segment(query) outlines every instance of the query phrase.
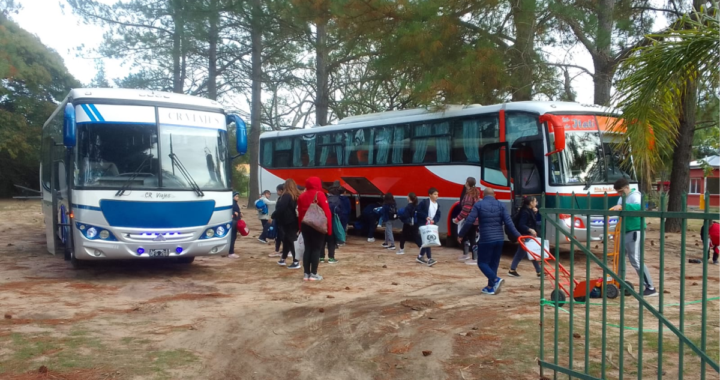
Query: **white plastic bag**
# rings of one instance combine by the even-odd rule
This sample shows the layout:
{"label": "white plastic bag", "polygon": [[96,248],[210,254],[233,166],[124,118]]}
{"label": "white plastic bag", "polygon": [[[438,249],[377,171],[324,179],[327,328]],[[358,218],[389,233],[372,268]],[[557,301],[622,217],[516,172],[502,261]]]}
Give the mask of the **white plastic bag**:
{"label": "white plastic bag", "polygon": [[418,228],[421,236],[422,244],[422,248],[437,246],[441,246],[438,231],[438,227],[435,225],[425,225]]}
{"label": "white plastic bag", "polygon": [[297,239],[294,243],[295,253],[295,259],[298,261],[302,262],[303,257],[305,249],[304,241],[302,233],[301,235],[300,233]]}
{"label": "white plastic bag", "polygon": [[[540,245],[533,239],[527,239],[524,244],[527,249],[543,259],[547,258],[548,256],[547,252],[549,251],[549,240],[544,240],[543,242],[545,249],[541,249]],[[535,257],[529,253],[527,253],[529,260],[535,260]]]}
{"label": "white plastic bag", "polygon": [[460,219],[457,223],[457,231],[458,237],[462,228],[465,223],[465,219],[461,220]]}

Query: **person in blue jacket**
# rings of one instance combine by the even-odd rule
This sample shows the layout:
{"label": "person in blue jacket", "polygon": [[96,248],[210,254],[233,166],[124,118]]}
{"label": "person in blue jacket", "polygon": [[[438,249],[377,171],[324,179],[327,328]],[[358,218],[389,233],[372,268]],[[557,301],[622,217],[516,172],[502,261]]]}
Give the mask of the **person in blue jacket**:
{"label": "person in blue jacket", "polygon": [[[536,198],[532,196],[525,196],[523,199],[523,204],[516,218],[517,223],[516,228],[523,235],[537,237],[538,224],[536,216],[538,203]],[[508,274],[515,277],[521,277],[516,270],[518,265],[523,258],[528,256],[523,247],[519,245],[510,267]],[[532,261],[537,277],[541,277],[542,273],[538,261]]]}
{"label": "person in blue jacket", "polygon": [[[328,204],[332,217],[336,215],[338,216],[342,225],[346,229],[350,211],[350,205],[348,197],[341,196],[341,189],[338,182],[336,180],[337,186],[330,187],[328,197]],[[334,232],[333,235],[328,237],[326,240],[326,248],[322,253],[320,260],[321,264],[325,262],[325,253],[327,252],[328,259],[327,262],[333,264],[338,262],[335,257],[335,252],[339,244],[344,244],[344,242],[339,242]]]}
{"label": "person in blue jacket", "polygon": [[[419,225],[434,224],[440,223],[441,212],[437,200],[439,196],[438,190],[433,187],[428,190],[429,198],[423,200],[417,207],[417,217]],[[432,258],[431,247],[421,248],[420,252],[416,259],[417,263],[426,264],[430,266],[436,265],[437,261]],[[427,262],[423,257],[427,254]],[[473,224],[471,220],[469,224]]]}
{"label": "person in blue jacket", "polygon": [[478,262],[478,267],[488,279],[488,286],[482,289],[483,294],[495,295],[500,289],[503,279],[497,276],[497,272],[504,242],[504,233],[503,224],[516,241],[520,234],[515,227],[505,206],[494,197],[494,192],[493,188],[485,187],[483,199],[476,203],[458,235],[458,241],[462,242],[463,237],[467,234],[476,219],[479,220]]}

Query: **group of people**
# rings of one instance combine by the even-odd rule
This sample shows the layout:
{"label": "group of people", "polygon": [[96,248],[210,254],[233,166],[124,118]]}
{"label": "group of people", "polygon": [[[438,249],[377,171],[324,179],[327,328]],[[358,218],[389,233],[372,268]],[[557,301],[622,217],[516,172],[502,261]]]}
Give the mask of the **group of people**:
{"label": "group of people", "polygon": [[[270,227],[276,231],[275,250],[271,257],[280,257],[278,265],[297,270],[302,266],[296,257],[295,244],[301,235],[304,246],[303,263],[304,281],[319,281],[323,279],[318,273],[318,265],[328,257],[327,263],[336,263],[335,251],[345,243],[337,238],[343,236],[338,229],[346,230],[351,210],[350,201],[337,180],[325,195],[319,177],[309,177],[304,188],[289,179],[277,187],[278,201],[270,201],[271,191],[264,191],[258,203],[266,206],[258,214],[264,229],[258,240],[266,245]],[[488,186],[484,190],[482,196],[474,178],[468,177],[460,198],[461,211],[453,220],[458,229],[457,239],[464,249],[461,261],[475,261],[488,282],[482,293],[492,295],[498,292],[504,280],[498,275],[499,263],[506,235],[512,240],[517,240],[522,236],[537,236],[539,217],[536,197],[524,196],[522,206],[513,220],[505,205],[496,199],[494,190]],[[398,210],[394,196],[390,193],[384,194],[382,205],[374,204],[368,205],[363,211],[362,218],[368,231],[368,242],[374,242],[375,227],[379,224],[385,227],[385,237],[382,247],[403,255],[406,242],[413,242],[420,248],[415,261],[432,267],[436,262],[429,247],[423,248],[419,230],[421,225],[438,224],[441,217],[441,211],[438,203],[439,191],[431,187],[428,191],[428,197],[420,201],[414,193],[408,193],[406,206]],[[646,265],[640,266],[639,258],[640,230],[647,228],[640,223],[640,217],[625,217],[626,228],[625,251],[629,261],[644,283],[644,296],[657,295]],[[630,188],[628,180],[623,178],[614,183],[615,190],[626,198],[625,207],[629,210],[639,210],[641,197],[638,191]],[[517,266],[527,254],[522,247],[518,247],[508,272],[510,276],[519,277]],[[393,227],[398,218],[403,224],[400,235],[399,250],[396,248]],[[242,216],[234,193],[233,217],[235,221]],[[234,244],[237,232],[233,228],[230,257],[237,257],[234,253]],[[537,278],[542,276],[541,267],[537,261],[532,261]],[[621,210],[622,206],[622,197],[611,210]],[[287,265],[287,257],[292,257],[292,263]],[[305,220],[311,207],[310,220]],[[322,221],[323,226],[318,226],[318,220]]]}

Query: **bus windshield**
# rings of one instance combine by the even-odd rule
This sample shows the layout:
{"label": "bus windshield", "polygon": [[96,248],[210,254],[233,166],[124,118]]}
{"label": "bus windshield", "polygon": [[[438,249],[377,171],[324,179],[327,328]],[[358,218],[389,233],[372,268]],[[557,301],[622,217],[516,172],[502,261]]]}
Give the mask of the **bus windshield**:
{"label": "bus windshield", "polygon": [[76,159],[75,186],[114,189],[126,188],[131,189],[193,189],[191,181],[196,182],[201,190],[220,190],[229,188],[229,182],[227,156],[227,131],[216,129],[161,125],[158,139],[158,127],[154,124],[105,124],[83,123],[78,126],[78,144]]}
{"label": "bus windshield", "polygon": [[603,143],[603,138],[600,132],[596,131],[573,131],[566,134],[566,145],[563,151],[550,157],[550,183],[557,185],[570,185],[606,183],[611,183],[622,177],[635,180],[633,170],[626,170],[621,164],[624,158],[613,143]]}

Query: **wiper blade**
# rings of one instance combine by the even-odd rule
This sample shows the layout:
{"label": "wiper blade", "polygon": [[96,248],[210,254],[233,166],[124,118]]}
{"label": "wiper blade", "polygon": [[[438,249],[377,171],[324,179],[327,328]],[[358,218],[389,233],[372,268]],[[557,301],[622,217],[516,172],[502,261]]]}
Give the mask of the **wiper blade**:
{"label": "wiper blade", "polygon": [[203,197],[204,193],[181,162],[176,154],[172,153],[168,155],[171,159],[172,164],[177,167],[182,175],[188,183],[198,196]]}
{"label": "wiper blade", "polygon": [[124,194],[127,189],[129,189],[130,184],[136,177],[140,172],[143,168],[148,159],[152,158],[154,156],[150,153],[142,162],[139,166],[131,175],[125,182],[121,188],[116,192],[115,196],[120,196]]}

